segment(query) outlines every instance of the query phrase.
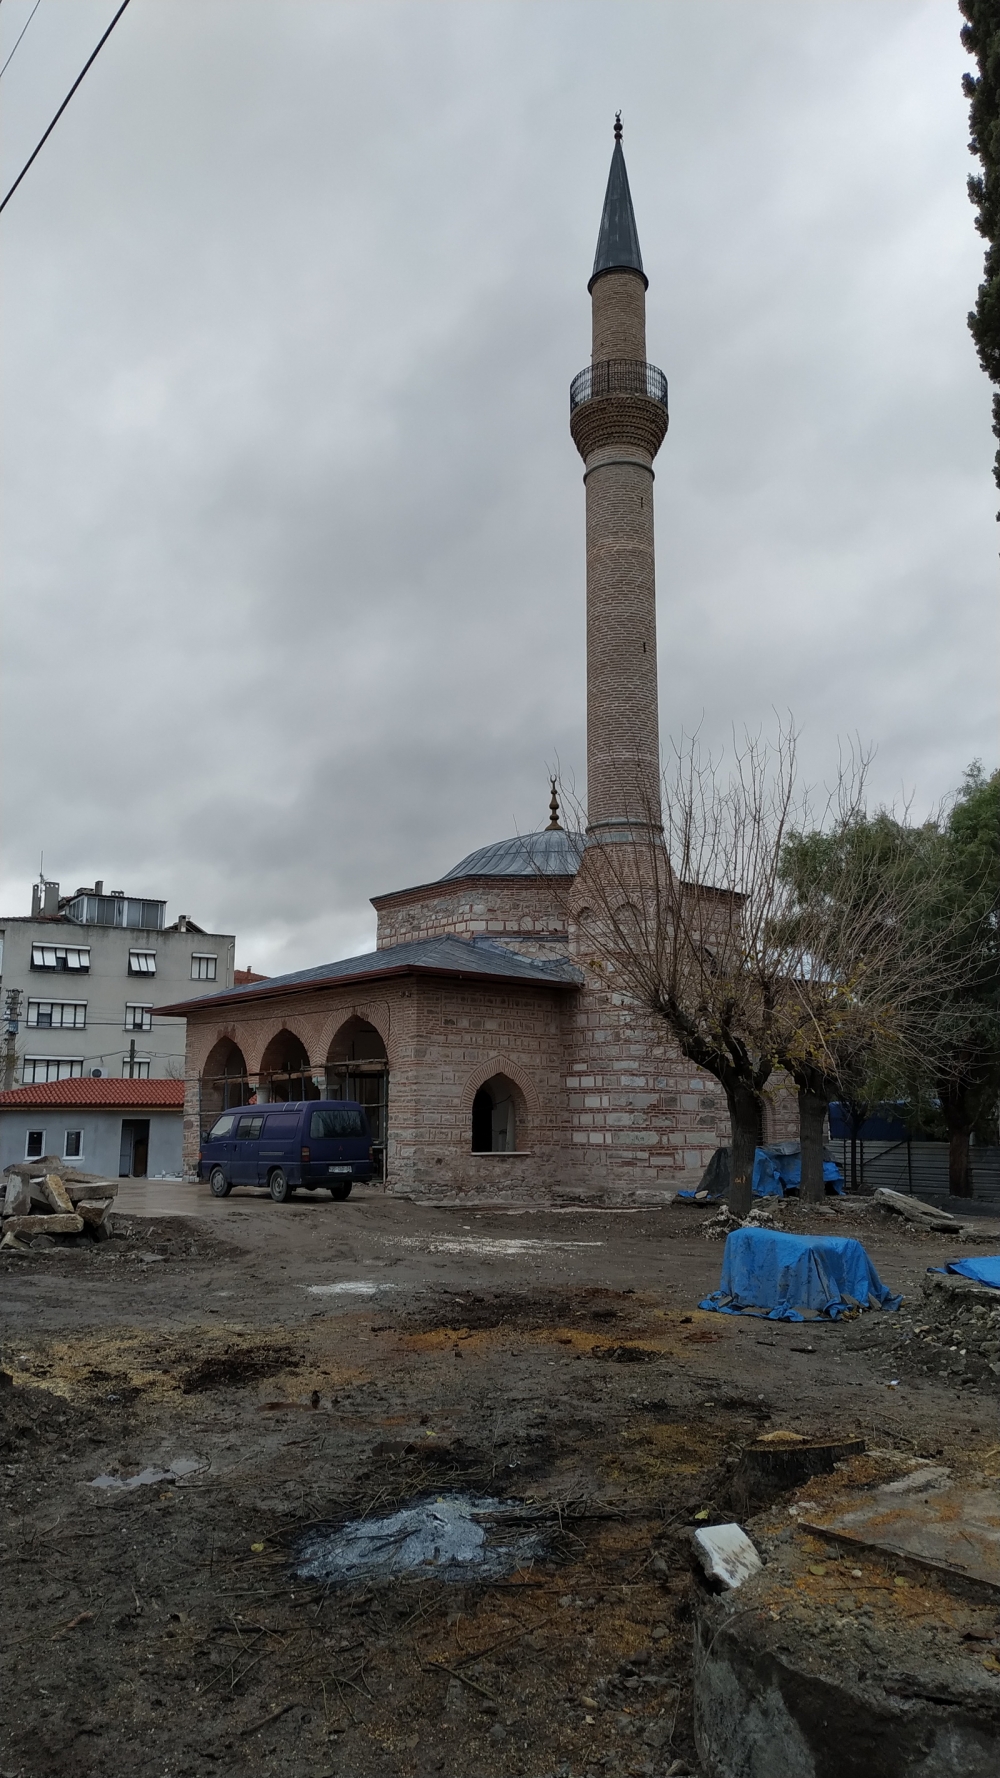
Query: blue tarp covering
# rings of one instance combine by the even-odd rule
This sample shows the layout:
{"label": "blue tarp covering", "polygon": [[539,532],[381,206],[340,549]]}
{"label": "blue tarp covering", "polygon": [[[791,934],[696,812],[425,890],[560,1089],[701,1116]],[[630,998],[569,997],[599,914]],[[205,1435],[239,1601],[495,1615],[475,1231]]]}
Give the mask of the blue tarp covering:
{"label": "blue tarp covering", "polygon": [[950,1262],[943,1268],[928,1268],[932,1271],[941,1271],[959,1275],[996,1288],[1000,1290],[1000,1255],[964,1258]]}
{"label": "blue tarp covering", "polygon": [[[790,1155],[770,1153],[761,1147],[755,1153],[752,1187],[753,1194],[760,1196],[782,1196],[789,1187],[799,1188],[801,1180],[801,1154]],[[844,1190],[841,1172],[834,1162],[823,1161],[823,1178],[825,1183],[833,1184],[837,1192],[842,1194]]]}
{"label": "blue tarp covering", "polygon": [[853,1238],[800,1236],[744,1227],[726,1237],[719,1290],[700,1302],[700,1308],[733,1314],[747,1313],[777,1320],[834,1319],[854,1308],[899,1309],[902,1300],[883,1285],[862,1244]]}

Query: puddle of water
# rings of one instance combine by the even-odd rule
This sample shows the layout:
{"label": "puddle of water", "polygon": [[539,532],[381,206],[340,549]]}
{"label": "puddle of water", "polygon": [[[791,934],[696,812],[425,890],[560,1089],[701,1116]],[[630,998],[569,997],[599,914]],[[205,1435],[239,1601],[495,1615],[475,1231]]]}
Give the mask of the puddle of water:
{"label": "puddle of water", "polygon": [[380,1291],[396,1288],[392,1285],[360,1280],[349,1280],[335,1283],[303,1286],[310,1294],[323,1295],[335,1295],[340,1294],[364,1296],[371,1296]]}
{"label": "puddle of water", "polygon": [[497,1535],[504,1520],[523,1510],[518,1503],[461,1495],[422,1500],[390,1516],[352,1521],[333,1531],[311,1532],[298,1547],[296,1576],[328,1582],[377,1581],[403,1577],[452,1581],[498,1577],[525,1565],[544,1552],[544,1537],[540,1531],[511,1526]]}
{"label": "puddle of water", "polygon": [[132,1490],[140,1487],[162,1482],[176,1482],[205,1467],[201,1461],[193,1458],[178,1458],[172,1461],[168,1469],[164,1470],[148,1467],[141,1472],[126,1478],[104,1474],[93,1479],[88,1485],[106,1490]]}
{"label": "puddle of water", "polygon": [[390,1244],[427,1252],[478,1255],[486,1257],[513,1257],[541,1253],[603,1247],[603,1241],[569,1241],[522,1238],[511,1238],[468,1236],[432,1237],[428,1238],[384,1236],[380,1238]]}

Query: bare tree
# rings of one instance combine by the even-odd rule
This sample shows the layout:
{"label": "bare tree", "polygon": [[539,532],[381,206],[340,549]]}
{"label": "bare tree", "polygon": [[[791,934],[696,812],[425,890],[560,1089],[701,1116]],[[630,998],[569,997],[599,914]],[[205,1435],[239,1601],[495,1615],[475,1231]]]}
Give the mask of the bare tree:
{"label": "bare tree", "polygon": [[776,906],[784,892],[779,872],[782,847],[797,814],[794,732],[787,726],[773,747],[751,737],[737,751],[727,779],[712,758],[703,756],[696,736],[676,750],[670,770],[616,829],[591,833],[572,895],[571,912],[596,961],[635,1000],[665,1022],[683,1054],[721,1082],[730,1115],[731,1208],[743,1215],[750,1209],[754,1153],[763,1138],[765,1090],[775,1065],[780,972],[771,967],[776,950],[771,933]]}
{"label": "bare tree", "polygon": [[787,1073],[798,1092],[803,1197],[823,1197],[823,1133],[829,1100],[870,1095],[872,1080],[893,1078],[927,1060],[925,1022],[928,986],[942,988],[951,965],[946,947],[919,916],[929,877],[911,869],[915,829],[895,823],[901,842],[880,847],[877,872],[866,849],[828,844],[865,822],[864,793],[869,756],[857,749],[843,758],[816,825],[808,794],[798,785],[795,728],[787,721],[772,741],[747,736],[727,769],[702,753],[696,736],[675,750],[671,766],[639,807],[611,829],[591,831],[569,909],[598,966],[629,996],[666,1023],[683,1054],[721,1082],[732,1126],[730,1207],[742,1216],[750,1209],[754,1152],[762,1141],[765,1096],[776,1069]]}

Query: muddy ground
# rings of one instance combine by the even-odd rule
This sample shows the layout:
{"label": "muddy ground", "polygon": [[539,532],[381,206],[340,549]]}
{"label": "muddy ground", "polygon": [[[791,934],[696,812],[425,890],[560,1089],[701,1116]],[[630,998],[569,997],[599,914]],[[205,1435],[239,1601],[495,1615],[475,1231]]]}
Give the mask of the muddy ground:
{"label": "muddy ground", "polygon": [[[785,1226],[861,1234],[883,1279],[908,1298],[902,1312],[835,1326],[773,1324],[699,1312],[697,1299],[717,1284],[722,1247],[701,1237],[702,1210],[534,1212],[421,1207],[364,1190],[345,1205],[310,1199],[281,1207],[247,1193],[222,1202],[177,1186],[177,1205],[198,1215],[117,1216],[118,1235],[104,1246],[2,1258],[3,1323],[4,1524],[2,1778],[180,1778],[211,1773],[390,1778],[696,1773],[690,1699],[691,1527],[766,1504],[734,1495],[734,1472],[744,1444],[769,1429],[860,1435],[878,1448],[955,1460],[970,1474],[997,1476],[999,1374],[983,1327],[972,1322],[964,1348],[928,1327],[921,1280],[955,1248],[859,1206],[825,1218],[789,1209]],[[531,1560],[494,1580],[321,1584],[296,1578],[297,1551],[314,1530],[458,1492],[515,1504],[520,1523],[542,1541]],[[162,1478],[130,1489],[90,1486],[101,1475],[123,1480],[150,1468]],[[179,1458],[198,1465],[183,1476],[168,1473]]]}

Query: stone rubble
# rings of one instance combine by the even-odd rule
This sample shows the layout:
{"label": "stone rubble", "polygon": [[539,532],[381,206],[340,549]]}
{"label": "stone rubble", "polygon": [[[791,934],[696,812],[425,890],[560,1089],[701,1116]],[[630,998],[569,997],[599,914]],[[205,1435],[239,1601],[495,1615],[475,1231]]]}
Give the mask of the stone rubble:
{"label": "stone rubble", "polygon": [[33,1162],[13,1163],[5,1169],[2,1186],[2,1247],[24,1253],[47,1251],[55,1245],[75,1244],[81,1239],[103,1241],[114,1232],[110,1212],[118,1190],[118,1182],[74,1168],[57,1157],[45,1156]]}

